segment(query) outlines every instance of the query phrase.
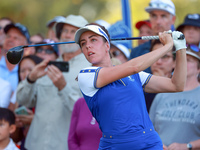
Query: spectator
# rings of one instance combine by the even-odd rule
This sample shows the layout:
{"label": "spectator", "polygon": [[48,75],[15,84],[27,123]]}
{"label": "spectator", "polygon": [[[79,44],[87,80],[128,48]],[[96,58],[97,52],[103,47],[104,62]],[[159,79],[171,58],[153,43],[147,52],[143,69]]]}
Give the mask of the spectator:
{"label": "spectator", "polygon": [[[58,55],[58,49],[57,45],[49,45],[45,46],[40,46],[36,47],[36,51],[35,55],[43,59],[47,59],[53,61],[55,61],[58,57],[59,53]],[[45,39],[41,42],[36,44],[48,44],[53,43],[51,44],[55,43],[53,40],[49,39]]]}
{"label": "spectator", "polygon": [[[23,150],[25,150],[24,145],[25,139],[31,123],[34,116],[34,114],[33,113],[35,108],[27,108],[28,115],[16,115],[16,123],[17,129],[15,133],[11,135],[16,142],[21,143],[20,145],[20,149]],[[34,67],[35,66],[43,60],[41,58],[34,55],[27,55],[29,56],[24,56],[21,61],[20,61],[18,70],[19,82],[20,82],[26,79],[27,76],[31,71]],[[15,101],[11,101],[10,105],[9,107],[13,109],[11,110],[15,110],[18,106],[18,105],[16,102],[16,98],[15,99]],[[16,97],[16,93],[15,91],[15,97]]]}
{"label": "spectator", "polygon": [[[76,77],[83,66],[85,67],[92,64],[88,63],[81,51],[81,50],[78,44],[61,44],[63,45],[59,45],[59,56],[60,56],[59,60],[68,61],[71,70],[67,76],[67,81],[70,82],[71,85],[74,90],[81,92],[76,81],[75,83],[74,77]],[[65,21],[59,22],[57,22],[55,26],[56,34],[56,35],[59,40],[59,42],[63,42],[74,41],[74,36],[76,31],[81,27],[82,27],[88,23],[86,19],[81,16],[77,15],[71,15],[73,14],[69,15],[65,18]],[[82,97],[82,93],[80,93],[80,97]]]}
{"label": "spectator", "polygon": [[[24,56],[20,62],[19,64],[18,71],[18,82],[20,82],[25,79],[30,72],[34,67],[34,66],[42,61],[42,59],[37,56],[33,55],[27,55],[29,56]],[[18,104],[16,102],[16,89],[12,97],[9,105],[9,109],[14,111],[18,106]]]}
{"label": "spectator", "polygon": [[[131,37],[131,31],[129,27],[123,22],[125,21],[120,21],[122,20],[118,21],[113,24],[108,28],[108,33],[109,31],[110,37],[111,39],[127,37]],[[130,40],[123,40],[119,41],[114,41],[121,44],[122,44],[129,49],[132,47],[132,41]]]}
{"label": "spectator", "polygon": [[197,79],[197,77],[200,72],[200,53],[199,49],[194,49],[189,46],[186,51],[187,57],[187,78],[185,86],[183,92],[175,93],[167,93],[157,94],[154,100],[150,109],[150,117],[154,125],[155,129],[159,134],[164,145],[165,150],[180,149],[180,150],[195,149],[200,149],[200,125],[199,121],[200,109],[200,85]]}
{"label": "spectator", "polygon": [[[71,113],[75,102],[78,98],[83,97],[79,89],[77,81],[75,79],[79,72],[81,67],[85,67],[89,64],[81,53],[80,48],[78,47],[77,51],[80,51],[80,53],[75,52],[76,54],[69,61],[69,72],[63,73],[54,65],[48,65],[49,60],[46,59],[39,64],[35,66],[33,70],[29,74],[26,79],[21,82],[18,87],[17,98],[18,103],[27,107],[36,107],[35,115],[26,138],[25,144],[25,148],[29,150],[42,149],[46,149],[51,150],[60,149],[67,150],[68,146],[67,141],[69,128],[71,117]],[[86,24],[88,22],[81,16],[70,15],[70,16],[65,18],[65,22],[63,25],[63,31],[60,27],[58,33],[62,36],[66,35],[66,39],[70,40],[74,40],[75,31]],[[58,61],[63,61],[62,53],[58,53],[60,58]],[[70,38],[68,37],[70,32]],[[75,44],[71,44],[76,46]]]}
{"label": "spectator", "polygon": [[[165,55],[159,59],[154,63],[151,66],[152,74],[154,75],[161,76],[165,77],[170,78],[172,77],[172,73],[174,69],[175,65],[175,61],[174,48]],[[150,108],[154,98],[155,97],[157,93],[148,93],[144,92],[145,98],[147,109],[148,113],[150,109]],[[156,41],[153,41],[151,46],[150,51],[153,51],[158,49],[159,48],[163,47],[163,44],[158,40],[154,40]]]}
{"label": "spectator", "polygon": [[[145,10],[149,13],[150,17],[150,21],[153,33],[153,35],[158,35],[159,32],[167,31],[171,29],[171,27],[174,23],[176,18],[175,15],[175,7],[172,1],[170,0],[151,0],[148,7],[145,8]],[[152,40],[149,40],[151,41],[146,42],[131,50],[130,59],[137,57],[149,52]],[[150,73],[151,73],[150,67],[146,69],[143,71]]]}
{"label": "spectator", "polygon": [[35,34],[30,37],[30,42],[33,44],[39,43],[43,41],[44,39],[43,35],[39,33]]}
{"label": "spectator", "polygon": [[1,108],[0,106],[0,136],[1,134],[0,141],[0,149],[5,150],[19,150],[19,148],[18,148],[10,137],[10,134],[14,133],[16,129],[15,121],[15,117],[14,113],[10,110],[6,108]]}
{"label": "spectator", "polygon": [[65,17],[61,16],[55,16],[55,17],[47,22],[46,26],[48,29],[46,38],[47,37],[49,39],[54,40],[52,41],[58,42],[58,40],[55,33],[54,25],[58,22],[64,21],[65,19]]}
{"label": "spectator", "polygon": [[1,60],[1,56],[5,55],[5,53],[2,49],[3,44],[6,34],[5,36],[4,30],[5,26],[12,23],[13,22],[10,18],[6,17],[2,17],[1,19],[0,17],[0,58]]}
{"label": "spectator", "polygon": [[[151,24],[149,20],[141,20],[143,21],[138,21],[135,26],[139,31],[139,37],[146,36],[152,36],[153,35],[151,27]],[[138,40],[138,45],[140,45],[148,41],[149,40]]]}
{"label": "spectator", "polygon": [[127,62],[130,55],[130,53],[127,47],[119,43],[115,42],[111,42],[110,52],[112,56],[112,57],[116,58],[122,63]]}
{"label": "spectator", "polygon": [[177,30],[183,32],[184,36],[185,34],[186,42],[192,44],[199,46],[200,46],[200,14],[187,14],[185,18],[183,23],[177,27]]}
{"label": "spectator", "polygon": [[[33,34],[30,38],[30,41],[31,45],[35,45],[34,44],[42,42],[44,40],[43,36],[39,33],[34,35]],[[35,47],[28,47],[26,48],[25,48],[24,52],[24,56],[31,55],[35,54]]]}
{"label": "spectator", "polygon": [[0,84],[1,82],[0,89],[0,107],[7,108],[8,108],[10,101],[12,93],[12,88],[9,82],[0,78]]}
{"label": "spectator", "polygon": [[99,145],[100,139],[102,136],[102,132],[100,131],[98,123],[92,115],[86,103],[84,98],[79,98],[81,99],[78,99],[74,106],[72,114],[68,139],[68,142],[69,150],[97,150]]}
{"label": "spectator", "polygon": [[[151,66],[152,73],[155,75],[162,76],[170,78],[172,77],[172,73],[174,69],[175,65],[175,59],[174,50],[175,52],[174,47],[172,50],[158,60],[153,64]],[[163,46],[163,44],[158,40],[156,40],[152,42],[152,47],[151,45],[150,51],[156,50],[157,49]]]}
{"label": "spectator", "polygon": [[[23,45],[27,45],[29,42],[29,33],[27,28],[21,24],[19,23],[15,23],[17,24],[11,24],[7,25],[4,29],[6,36],[5,40],[3,44],[3,48],[5,51],[6,52],[10,49],[17,46]],[[14,65],[8,62],[5,55],[1,57],[0,64],[0,77],[7,81],[11,84],[13,92],[16,90],[18,83],[18,76],[17,72],[18,68],[18,65]]]}

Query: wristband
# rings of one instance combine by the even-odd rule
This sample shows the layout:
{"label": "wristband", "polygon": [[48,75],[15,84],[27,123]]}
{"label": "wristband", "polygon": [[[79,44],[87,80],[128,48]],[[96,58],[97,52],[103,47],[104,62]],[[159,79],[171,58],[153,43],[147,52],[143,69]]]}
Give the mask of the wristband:
{"label": "wristband", "polygon": [[31,81],[29,78],[29,74],[27,77],[27,81],[32,84],[36,82],[35,81]]}

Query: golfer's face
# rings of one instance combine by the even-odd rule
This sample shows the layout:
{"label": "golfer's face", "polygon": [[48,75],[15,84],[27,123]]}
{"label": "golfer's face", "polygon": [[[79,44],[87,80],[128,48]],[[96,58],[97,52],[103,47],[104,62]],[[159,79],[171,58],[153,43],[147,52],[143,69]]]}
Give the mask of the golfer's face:
{"label": "golfer's face", "polygon": [[102,36],[99,35],[93,32],[89,31],[87,31],[82,34],[80,38],[80,46],[82,50],[83,53],[88,61],[93,64],[98,64],[104,57],[106,53],[109,49],[109,47],[107,47],[107,42],[104,41]]}

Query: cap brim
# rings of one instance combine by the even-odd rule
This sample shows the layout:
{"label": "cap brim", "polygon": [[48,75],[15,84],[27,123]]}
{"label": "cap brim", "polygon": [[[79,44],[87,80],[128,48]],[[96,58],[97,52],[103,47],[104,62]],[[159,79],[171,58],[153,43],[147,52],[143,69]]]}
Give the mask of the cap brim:
{"label": "cap brim", "polygon": [[200,25],[199,24],[189,23],[184,23],[180,25],[179,25],[176,30],[178,31],[182,31],[183,27],[186,26],[190,26],[199,27],[200,29]]}
{"label": "cap brim", "polygon": [[[11,28],[17,28],[18,29],[18,27],[16,27],[13,23],[8,25],[4,28],[4,32],[7,33],[10,29]],[[21,32],[21,31],[20,30],[20,32]]]}
{"label": "cap brim", "polygon": [[199,61],[200,59],[200,57],[198,55],[186,50],[186,54],[190,55],[198,59]]}
{"label": "cap brim", "polygon": [[151,28],[151,26],[150,22],[144,21],[140,21],[136,23],[135,27],[139,30],[141,26],[145,24],[146,25]]}
{"label": "cap brim", "polygon": [[176,15],[167,10],[162,8],[156,8],[148,7],[144,9],[149,13],[152,11],[157,10],[159,10],[167,12],[173,15]]}
{"label": "cap brim", "polygon": [[130,53],[128,49],[128,47],[127,49],[124,45],[120,44],[116,44],[115,46],[122,51],[124,55],[125,55],[127,59],[130,57]]}
{"label": "cap brim", "polygon": [[49,21],[46,25],[46,27],[50,27],[52,24],[56,22],[56,20],[53,20]]}
{"label": "cap brim", "polygon": [[83,33],[87,31],[91,31],[95,33],[95,32],[87,28],[82,28],[78,30],[77,31],[75,34],[75,41],[78,45],[79,43],[80,37]]}
{"label": "cap brim", "polygon": [[75,41],[78,45],[79,44],[80,38],[83,33],[87,31],[90,31],[97,34],[97,35],[101,36],[105,38],[110,45],[110,43],[109,38],[107,34],[106,35],[105,31],[102,30],[101,27],[100,27],[96,25],[87,25],[89,26],[85,26],[77,30],[75,34]]}

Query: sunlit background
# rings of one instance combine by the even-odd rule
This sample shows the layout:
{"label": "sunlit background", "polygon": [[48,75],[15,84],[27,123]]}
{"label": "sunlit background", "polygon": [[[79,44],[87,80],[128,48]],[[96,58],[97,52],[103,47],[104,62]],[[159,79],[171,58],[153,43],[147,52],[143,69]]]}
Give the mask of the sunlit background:
{"label": "sunlit background", "polygon": [[[61,15],[66,16],[70,14],[81,15],[85,17],[89,22],[93,22],[97,20],[102,19],[106,21],[111,24],[122,19],[122,11],[121,0],[0,0],[0,17],[7,17],[11,18],[14,22],[19,22],[27,26],[31,35],[38,33],[45,35],[47,30],[46,25],[47,22],[56,16]],[[176,9],[176,15],[177,19],[176,20],[175,27],[182,23],[184,18],[186,14],[191,13],[200,13],[200,0],[171,0],[174,2]],[[138,32],[135,28],[135,23],[140,20],[148,19],[148,13],[145,12],[144,8],[147,7],[150,0],[129,0],[131,12],[132,36],[137,36]]]}

